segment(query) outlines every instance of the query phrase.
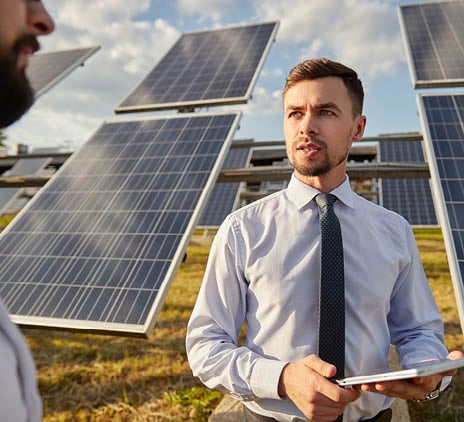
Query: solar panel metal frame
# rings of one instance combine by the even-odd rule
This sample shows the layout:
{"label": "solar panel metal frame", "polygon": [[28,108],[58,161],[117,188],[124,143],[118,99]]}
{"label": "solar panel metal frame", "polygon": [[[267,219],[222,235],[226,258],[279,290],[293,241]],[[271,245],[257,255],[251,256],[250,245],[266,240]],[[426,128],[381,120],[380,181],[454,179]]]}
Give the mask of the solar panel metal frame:
{"label": "solar panel metal frame", "polygon": [[[214,29],[193,31],[182,34],[174,45],[159,62],[140,82],[136,87],[121,103],[115,110],[115,113],[123,113],[164,110],[181,109],[185,109],[189,110],[195,108],[213,106],[242,104],[246,104],[255,85],[275,37],[279,26],[279,21],[271,21],[265,22],[238,25],[227,27]],[[146,79],[148,79],[153,71],[157,68],[165,57],[181,42],[184,37],[193,36],[210,32],[224,31],[247,27],[268,25],[269,23],[274,25],[271,35],[268,40],[250,81],[246,92],[243,96],[235,97],[223,97],[207,99],[198,99],[198,100],[143,104],[127,106],[123,105],[138,89],[142,87]]]}
{"label": "solar panel metal frame", "polygon": [[[464,277],[459,266],[457,253],[450,225],[450,220],[445,201],[445,197],[441,182],[441,178],[433,145],[432,135],[429,127],[425,105],[423,101],[425,97],[454,96],[460,96],[464,98],[464,94],[450,93],[436,93],[434,94],[418,94],[416,98],[419,115],[424,135],[425,149],[428,160],[430,170],[432,185],[432,189],[437,216],[441,226],[453,285],[456,298],[457,306],[462,330],[464,331]],[[464,121],[459,121],[464,131]],[[464,184],[464,179],[459,180]]]}
{"label": "solar panel metal frame", "polygon": [[[144,324],[132,324],[71,319],[21,315],[11,314],[11,319],[16,323],[23,326],[32,328],[37,327],[97,333],[103,333],[139,337],[147,337],[153,328],[175,274],[184,257],[185,251],[196,226],[197,221],[208,199],[210,193],[215,183],[232,140],[233,135],[237,128],[241,115],[241,111],[231,112],[199,113],[182,115],[156,116],[141,118],[110,120],[105,121],[95,133],[105,124],[110,123],[175,119],[191,119],[205,117],[212,117],[231,116],[233,121],[228,130],[226,138],[222,144],[215,163],[210,173],[194,211],[191,216],[186,229],[171,261],[163,281],[160,286],[153,304],[151,304],[149,313]],[[29,210],[40,197],[42,192],[46,192],[46,186],[23,208],[18,215],[7,227],[0,236],[6,236],[21,220],[21,216]],[[73,158],[85,145],[71,156],[48,183],[49,185],[72,164]],[[8,308],[8,303],[3,296],[4,302]]]}
{"label": "solar panel metal frame", "polygon": [[[464,69],[463,72],[463,76],[460,78],[418,79],[417,72],[417,68],[413,56],[412,47],[409,41],[407,24],[403,14],[403,9],[410,7],[414,7],[419,8],[433,4],[444,4],[454,2],[454,0],[447,0],[445,1],[440,1],[400,4],[398,10],[399,22],[407,59],[410,76],[415,89],[423,88],[450,87],[457,87],[464,86]],[[436,60],[441,64],[442,69],[446,68],[440,60]],[[437,57],[437,53],[435,51],[433,56]],[[430,38],[433,44],[433,37]],[[464,51],[462,53],[464,56]]]}
{"label": "solar panel metal frame", "polygon": [[[428,216],[423,216],[417,209],[423,209],[428,199],[433,204],[431,188],[429,179],[396,179],[392,178],[384,179],[379,180],[380,205],[399,213],[403,215],[413,227],[438,227],[438,222],[436,218],[436,213],[434,207],[432,213]],[[392,141],[387,141],[383,140],[379,142],[378,151],[379,162],[426,162],[421,147],[421,154],[417,153],[417,149],[423,145],[422,141],[402,141],[398,139]],[[406,191],[411,192],[415,197],[411,204],[406,204],[396,191],[396,204],[386,201],[385,190],[396,190],[392,187],[399,183],[403,184]],[[409,147],[408,152],[419,159],[413,160],[407,159],[403,156],[404,152],[400,150],[400,146],[405,146]],[[392,159],[390,150],[388,152],[382,147],[391,147],[394,149],[396,145],[399,148],[394,152],[400,159]],[[420,224],[414,220],[415,215],[420,220],[423,218],[428,221]],[[408,208],[413,210],[409,213],[404,210]],[[425,198],[420,195],[425,192]]]}
{"label": "solar panel metal frame", "polygon": [[[217,228],[226,216],[237,208],[237,205],[240,198],[240,190],[244,183],[237,182],[227,183],[222,182],[215,184],[208,202],[199,220],[198,227],[204,229]],[[248,140],[237,140],[233,141],[232,146],[229,150],[223,165],[223,169],[238,168],[249,166],[252,154],[252,148],[248,147],[240,147],[241,143],[245,144],[254,143],[252,139]],[[220,217],[208,214],[208,210],[216,204],[220,198],[216,197],[221,194],[218,191],[222,188],[220,187],[227,189],[226,195],[233,196],[230,209],[223,209]],[[246,157],[235,160],[233,156],[240,150],[243,150],[248,149]],[[239,163],[234,163],[234,161],[239,161]]]}
{"label": "solar panel metal frame", "polygon": [[52,60],[56,60],[67,54],[81,52],[81,54],[77,57],[59,73],[52,76],[47,83],[44,84],[36,90],[34,94],[36,99],[47,92],[77,68],[85,63],[85,61],[99,50],[101,46],[92,46],[94,47],[83,48],[79,48],[67,50],[47,52],[37,53],[30,57],[30,63],[26,70],[28,78],[31,80],[31,85],[33,85],[34,60],[48,56]]}

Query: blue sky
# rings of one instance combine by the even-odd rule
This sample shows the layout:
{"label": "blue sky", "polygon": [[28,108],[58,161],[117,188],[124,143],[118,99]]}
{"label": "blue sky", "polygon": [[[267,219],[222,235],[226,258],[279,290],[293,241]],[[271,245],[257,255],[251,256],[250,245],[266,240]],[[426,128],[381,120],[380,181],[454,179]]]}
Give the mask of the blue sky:
{"label": "blue sky", "polygon": [[[77,147],[90,137],[102,122],[109,119],[128,118],[114,115],[113,110],[162,57],[183,32],[247,23],[280,20],[280,27],[253,92],[253,98],[248,105],[238,107],[244,114],[235,138],[253,138],[257,140],[282,140],[280,95],[286,74],[298,62],[311,57],[326,57],[344,62],[358,71],[364,83],[366,93],[365,110],[368,122],[365,135],[374,136],[384,133],[419,131],[420,125],[416,110],[415,93],[410,78],[398,18],[398,4],[415,1],[373,0],[179,0],[172,1],[150,0],[109,0],[93,2],[86,0],[44,0],[58,27],[54,34],[42,40],[42,52],[100,45],[101,49],[87,61],[85,66],[76,70],[38,100],[31,111],[19,122],[7,130],[8,144],[24,143],[33,147],[50,147],[65,144]],[[155,113],[144,113],[136,116],[149,116]]]}

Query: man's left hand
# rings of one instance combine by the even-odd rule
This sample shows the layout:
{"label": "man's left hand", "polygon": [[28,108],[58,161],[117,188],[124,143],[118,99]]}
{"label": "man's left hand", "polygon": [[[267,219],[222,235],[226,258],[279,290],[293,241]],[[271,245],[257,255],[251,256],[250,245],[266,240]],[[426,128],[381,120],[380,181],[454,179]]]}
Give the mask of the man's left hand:
{"label": "man's left hand", "polygon": [[[391,381],[368,384],[363,384],[359,386],[359,390],[366,392],[374,392],[388,396],[408,400],[422,400],[426,399],[427,394],[437,389],[441,383],[444,376],[453,376],[458,371],[455,369],[442,373],[433,375],[415,378],[411,380],[403,380]],[[460,351],[452,351],[447,358],[452,360],[462,358],[464,357],[464,353]]]}

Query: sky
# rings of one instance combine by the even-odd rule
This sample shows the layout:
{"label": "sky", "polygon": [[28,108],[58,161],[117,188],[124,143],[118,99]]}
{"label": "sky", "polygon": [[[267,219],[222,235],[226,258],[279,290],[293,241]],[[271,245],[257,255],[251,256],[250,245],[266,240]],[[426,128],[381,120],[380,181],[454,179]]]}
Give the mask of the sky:
{"label": "sky", "polygon": [[[323,57],[343,62],[357,70],[363,82],[366,94],[364,112],[367,117],[366,136],[376,136],[380,134],[421,131],[416,109],[416,93],[412,86],[398,19],[398,4],[418,1],[380,0],[225,0],[111,0],[99,1],[77,0],[43,0],[56,24],[56,31],[51,35],[40,39],[43,52],[97,46],[102,47],[80,67],[39,98],[26,116],[6,130],[8,146],[19,143],[29,145],[30,150],[41,147],[61,147],[74,149],[83,144],[104,121],[130,118],[129,114],[115,115],[114,110],[161,59],[184,32],[260,22],[280,21],[279,30],[254,88],[251,101],[245,105],[227,107],[228,110],[242,110],[243,114],[239,130],[235,134],[236,139],[252,138],[257,141],[282,140],[281,94],[286,75],[293,66],[305,59]],[[134,113],[133,117],[150,117],[161,112]],[[222,110],[226,107],[215,107],[209,111]]]}

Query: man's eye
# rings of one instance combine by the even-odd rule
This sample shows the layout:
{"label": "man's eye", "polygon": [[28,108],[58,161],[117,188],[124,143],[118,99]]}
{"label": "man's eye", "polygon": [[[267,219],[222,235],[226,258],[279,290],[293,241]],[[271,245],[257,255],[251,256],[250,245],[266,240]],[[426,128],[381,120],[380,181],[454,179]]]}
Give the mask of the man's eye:
{"label": "man's eye", "polygon": [[327,115],[329,116],[335,114],[330,110],[321,110],[320,113],[322,115]]}
{"label": "man's eye", "polygon": [[297,118],[301,116],[302,115],[301,112],[297,111],[292,111],[294,112],[290,112],[288,116],[291,117],[295,117]]}

